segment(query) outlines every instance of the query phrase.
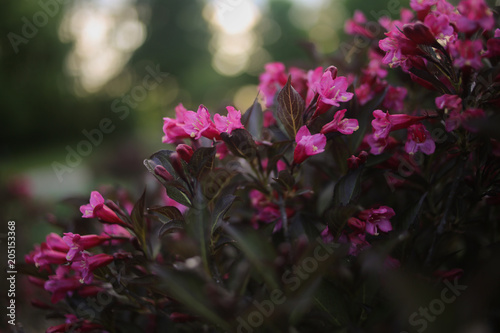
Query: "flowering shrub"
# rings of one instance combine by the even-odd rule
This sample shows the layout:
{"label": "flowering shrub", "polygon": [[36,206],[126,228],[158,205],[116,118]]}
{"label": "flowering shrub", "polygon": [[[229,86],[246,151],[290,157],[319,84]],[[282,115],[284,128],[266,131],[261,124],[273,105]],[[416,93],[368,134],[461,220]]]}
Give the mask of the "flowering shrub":
{"label": "flowering shrub", "polygon": [[[494,122],[498,120],[500,72],[500,30],[495,28],[494,12],[481,0],[463,0],[456,8],[444,0],[410,1],[413,11],[402,9],[400,19],[381,18],[377,24],[380,34],[360,11],[346,23],[346,33],[369,40],[368,47],[352,50],[358,59],[336,65],[305,70],[275,62],[267,64],[258,84],[265,108],[256,100],[245,113],[227,105],[227,114],[212,114],[201,104],[195,113],[178,104],[175,118],[164,118],[164,143],[173,144],[176,150],[161,150],[143,162],[161,185],[161,192],[145,192],[134,205],[123,195],[93,191],[88,202],[79,207],[83,217],[58,234],[52,233],[26,257],[32,282],[51,294],[50,303],[34,300],[33,305],[51,310],[52,316],[61,318],[61,324],[48,328],[46,332],[158,332],[170,329],[182,332],[340,332],[424,330],[434,321],[418,312],[420,293],[412,289],[415,283],[434,291],[442,281],[454,280],[455,291],[461,290],[457,278],[473,277],[474,270],[467,271],[483,249],[499,240],[498,222],[500,197],[500,146]],[[455,331],[469,319],[465,316],[455,318],[444,331]]]}

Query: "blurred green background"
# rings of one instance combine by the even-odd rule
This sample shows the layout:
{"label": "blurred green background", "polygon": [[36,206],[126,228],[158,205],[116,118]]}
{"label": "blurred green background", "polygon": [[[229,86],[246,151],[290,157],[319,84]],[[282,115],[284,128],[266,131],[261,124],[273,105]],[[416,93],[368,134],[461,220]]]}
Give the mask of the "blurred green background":
{"label": "blurred green background", "polygon": [[[213,114],[232,104],[244,112],[257,95],[258,76],[267,62],[278,61],[307,68],[316,65],[304,45],[312,41],[320,54],[330,54],[336,51],[343,36],[343,23],[357,9],[362,9],[370,21],[388,13],[387,8],[408,7],[408,1],[318,0],[167,0],[41,0],[37,1],[1,1],[0,6],[0,94],[2,113],[0,151],[0,218],[3,224],[12,219],[17,222],[17,261],[23,261],[22,255],[41,242],[52,228],[46,221],[65,211],[56,203],[70,196],[88,197],[90,192],[102,184],[123,187],[138,195],[143,189],[146,177],[142,161],[156,150],[167,148],[161,143],[163,117],[173,117],[175,105],[182,102],[189,110],[196,110],[199,104],[204,104]],[[25,309],[18,315],[27,316],[32,311]],[[0,287],[4,290],[3,278]]]}

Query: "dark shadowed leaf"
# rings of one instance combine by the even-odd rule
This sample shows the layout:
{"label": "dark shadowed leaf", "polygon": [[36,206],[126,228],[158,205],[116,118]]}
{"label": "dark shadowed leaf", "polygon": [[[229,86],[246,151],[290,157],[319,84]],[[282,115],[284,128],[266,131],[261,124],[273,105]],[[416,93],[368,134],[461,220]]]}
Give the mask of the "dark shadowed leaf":
{"label": "dark shadowed leaf", "polygon": [[282,186],[284,190],[291,190],[295,184],[295,180],[294,178],[291,174],[289,170],[283,170],[279,172],[278,178],[273,178],[276,182]]}
{"label": "dark shadowed leaf", "polygon": [[170,296],[187,307],[192,311],[198,315],[205,318],[222,329],[228,331],[229,327],[225,321],[214,311],[214,306],[210,301],[206,294],[207,282],[198,275],[192,272],[177,271],[172,269],[160,267],[156,265],[152,267],[152,271],[156,274],[161,277],[163,283],[157,287],[166,291],[167,291]]}
{"label": "dark shadowed leaf", "polygon": [[400,224],[402,230],[407,230],[412,225],[413,225],[417,218],[419,214],[422,207],[424,201],[427,196],[428,193],[426,191],[421,197],[418,202],[413,205],[408,209],[404,212],[404,215]]}
{"label": "dark shadowed leaf", "polygon": [[212,235],[215,228],[215,227],[224,216],[230,208],[233,203],[237,197],[233,195],[229,194],[225,195],[221,195],[218,199],[215,205],[214,209],[212,213]]}
{"label": "dark shadowed leaf", "polygon": [[165,182],[164,185],[166,189],[168,196],[172,199],[186,206],[191,206],[192,202],[191,203],[192,197],[188,190],[186,190],[179,182],[173,181],[169,181],[171,182]]}
{"label": "dark shadowed leaf", "polygon": [[198,178],[202,177],[212,170],[214,165],[215,153],[215,147],[202,147],[195,150],[189,163],[189,167],[194,177]]}
{"label": "dark shadowed leaf", "polygon": [[131,217],[133,225],[133,229],[141,246],[146,249],[145,239],[146,237],[146,224],[144,220],[145,198],[146,191],[145,190],[140,198],[135,204],[133,208],[131,213]]}
{"label": "dark shadowed leaf", "polygon": [[221,137],[226,144],[227,148],[236,156],[251,159],[257,156],[257,147],[253,138],[251,134],[247,130],[243,129],[234,129],[230,135],[226,133],[221,133]]}
{"label": "dark shadowed leaf", "polygon": [[341,178],[335,186],[333,199],[335,206],[345,206],[352,202],[356,200],[360,193],[361,185],[361,177],[363,168],[362,167],[350,172]]}
{"label": "dark shadowed leaf", "polygon": [[185,225],[184,221],[176,220],[171,220],[169,221],[164,223],[160,228],[158,232],[158,236],[161,237],[165,234],[180,230],[184,230]]}
{"label": "dark shadowed leaf", "polygon": [[295,135],[303,124],[303,114],[305,107],[304,101],[298,92],[291,86],[291,76],[289,76],[287,82],[277,95],[277,116],[290,138],[295,138]]}
{"label": "dark shadowed leaf", "polygon": [[159,207],[149,208],[148,211],[152,212],[157,213],[166,217],[171,220],[180,220],[180,221],[184,220],[184,218],[182,214],[179,210],[178,208],[171,206],[162,206],[164,207]]}
{"label": "dark shadowed leaf", "polygon": [[258,97],[256,97],[251,107],[246,110],[246,111],[242,116],[241,121],[243,125],[249,132],[253,136],[258,139],[262,136],[261,135],[263,124],[263,113],[261,105],[258,101]]}
{"label": "dark shadowed leaf", "polygon": [[226,224],[224,227],[229,234],[237,241],[236,245],[256,269],[271,290],[278,288],[278,284],[275,272],[271,267],[273,267],[272,263],[275,259],[276,255],[269,242],[260,233],[253,229],[248,228],[242,229]]}

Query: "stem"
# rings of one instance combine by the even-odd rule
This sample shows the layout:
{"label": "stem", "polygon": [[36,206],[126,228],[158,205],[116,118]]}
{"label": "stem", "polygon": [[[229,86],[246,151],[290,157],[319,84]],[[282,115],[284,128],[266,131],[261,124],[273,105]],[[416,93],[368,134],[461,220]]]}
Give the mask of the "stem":
{"label": "stem", "polygon": [[283,194],[279,193],[279,204],[281,216],[284,235],[286,243],[290,244],[290,238],[288,226],[288,220],[285,207],[285,202],[283,196]]}
{"label": "stem", "polygon": [[431,259],[434,253],[438,237],[441,236],[444,232],[447,220],[448,213],[455,198],[459,183],[462,177],[464,170],[465,163],[465,159],[461,159],[459,162],[457,173],[453,181],[445,206],[444,212],[433,238],[432,244],[429,250],[425,263],[426,265],[430,264]]}

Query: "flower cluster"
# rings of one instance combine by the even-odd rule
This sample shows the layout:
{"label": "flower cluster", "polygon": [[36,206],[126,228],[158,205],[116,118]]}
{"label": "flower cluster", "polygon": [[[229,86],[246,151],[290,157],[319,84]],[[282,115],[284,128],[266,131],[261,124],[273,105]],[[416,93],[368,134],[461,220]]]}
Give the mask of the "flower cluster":
{"label": "flower cluster", "polygon": [[[456,7],[444,0],[410,0],[411,9],[402,9],[398,20],[383,17],[372,23],[359,11],[344,25],[347,34],[370,41],[365,48],[348,53],[360,57],[324,67],[330,57],[306,70],[275,62],[267,64],[259,78],[259,92],[264,99],[263,106],[257,100],[243,113],[229,105],[225,114],[212,114],[202,105],[192,112],[180,104],[175,107],[175,116],[164,118],[162,142],[168,144],[143,162],[157,182],[132,205],[127,199],[106,200],[98,191],[91,192],[89,203],[80,207],[81,215],[59,234],[52,233],[26,257],[26,262],[39,268],[29,280],[49,292],[56,307],[38,300],[33,303],[53,310],[67,322],[50,328],[47,332],[82,331],[128,331],[129,325],[151,331],[167,330],[228,332],[235,331],[295,331],[323,331],[362,330],[371,325],[407,330],[406,321],[395,310],[408,307],[383,294],[389,284],[405,286],[406,280],[394,271],[422,271],[414,278],[433,287],[442,280],[458,279],[467,272],[460,267],[472,267],[470,259],[485,255],[479,247],[492,245],[499,236],[491,221],[500,215],[500,144],[491,121],[497,118],[500,98],[500,30],[495,29],[495,13],[481,0],[464,0]],[[96,294],[110,299],[92,318],[82,316]],[[273,315],[261,317],[257,326],[255,312],[272,308]]]}

